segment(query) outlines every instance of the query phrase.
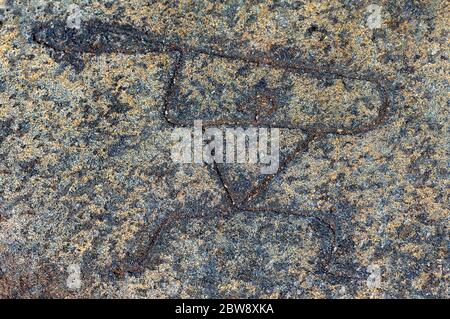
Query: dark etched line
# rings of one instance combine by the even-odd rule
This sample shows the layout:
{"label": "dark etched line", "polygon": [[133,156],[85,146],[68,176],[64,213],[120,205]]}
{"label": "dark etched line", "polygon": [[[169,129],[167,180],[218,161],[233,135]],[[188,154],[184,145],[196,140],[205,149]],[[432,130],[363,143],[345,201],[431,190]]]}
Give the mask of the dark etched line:
{"label": "dark etched line", "polygon": [[[172,224],[177,221],[184,220],[197,219],[201,219],[209,217],[215,217],[212,214],[208,215],[204,212],[193,214],[190,212],[173,212],[163,219],[155,231],[151,234],[150,239],[143,250],[138,254],[134,256],[130,256],[133,261],[131,265],[116,270],[121,273],[126,272],[137,274],[141,274],[145,269],[145,265],[147,265],[154,254],[154,249],[163,232],[171,228]],[[227,215],[228,211],[216,211],[216,215],[221,216]]]}
{"label": "dark etched line", "polygon": [[234,194],[232,192],[225,181],[225,179],[221,171],[216,162],[214,162],[213,165],[214,170],[218,178],[220,184],[225,191],[230,204],[230,207],[234,208],[238,208],[236,206],[236,202]]}
{"label": "dark etched line", "polygon": [[192,125],[192,121],[184,121],[173,118],[170,113],[177,91],[176,85],[177,81],[182,75],[182,66],[185,56],[203,54],[214,57],[254,64],[258,66],[268,66],[273,68],[287,70],[297,73],[306,73],[319,78],[332,75],[338,78],[366,81],[376,85],[384,101],[375,120],[370,123],[354,128],[350,128],[334,126],[329,127],[317,124],[307,126],[269,123],[260,120],[248,121],[207,120],[202,124],[206,127],[211,126],[228,125],[232,126],[256,124],[260,126],[274,126],[285,129],[298,129],[309,132],[318,131],[324,134],[353,135],[367,132],[375,128],[385,120],[390,100],[386,98],[387,92],[386,81],[379,75],[373,74],[365,75],[345,70],[323,66],[308,65],[300,61],[292,62],[273,58],[267,55],[262,56],[233,54],[208,48],[188,46],[164,39],[159,36],[147,34],[128,25],[120,25],[104,23],[98,20],[86,21],[82,31],[67,29],[63,21],[54,21],[46,23],[37,23],[33,29],[32,38],[35,42],[58,51],[64,52],[70,55],[74,53],[89,53],[93,54],[116,53],[133,54],[154,52],[159,53],[178,53],[180,58],[176,59],[172,79],[169,84],[167,99],[165,105],[165,119],[172,124],[184,127]]}
{"label": "dark etched line", "polygon": [[[240,61],[256,65],[288,70],[297,73],[306,73],[318,78],[329,75],[339,78],[367,81],[376,85],[382,100],[382,104],[375,119],[369,123],[355,128],[336,127],[325,127],[318,124],[306,126],[283,125],[275,127],[283,129],[299,129],[307,132],[307,139],[299,143],[295,150],[283,161],[277,174],[266,177],[261,184],[251,190],[249,196],[237,204],[219,168],[215,162],[213,168],[220,184],[227,194],[229,202],[225,210],[215,211],[219,215],[226,215],[233,211],[240,211],[246,213],[259,213],[270,212],[276,214],[311,216],[327,226],[333,232],[333,244],[328,255],[326,265],[331,264],[337,240],[335,228],[328,217],[322,217],[317,215],[329,216],[328,212],[318,211],[291,211],[278,209],[249,207],[248,202],[259,194],[280,172],[284,170],[295,157],[307,150],[310,143],[321,138],[326,134],[347,135],[359,135],[378,128],[386,122],[391,114],[392,106],[390,98],[393,89],[387,81],[379,75],[364,75],[349,71],[323,66],[308,65],[299,61],[294,62],[276,59],[266,55],[262,56],[242,55],[225,52],[202,47],[191,47],[171,41],[137,30],[131,26],[107,24],[97,20],[92,20],[84,23],[83,31],[79,32],[65,28],[65,24],[62,20],[36,24],[32,33],[32,40],[46,47],[70,56],[75,53],[104,54],[112,53],[135,54],[143,54],[151,52],[172,54],[176,55],[173,67],[166,88],[164,102],[163,116],[169,125],[185,127],[193,125],[191,121],[184,121],[173,118],[170,113],[177,91],[177,84],[182,76],[183,65],[187,55],[203,54],[233,61]],[[133,272],[137,269],[142,270],[152,255],[152,251],[163,231],[170,227],[176,220],[196,218],[204,218],[214,216],[204,212],[197,214],[180,212],[170,214],[161,223],[153,233],[145,250],[133,259],[137,260],[138,267],[130,267],[128,271]],[[274,127],[276,123],[270,123],[255,119],[254,121],[232,121],[220,120],[204,121],[203,127],[223,125],[249,125],[256,124],[260,126]]]}
{"label": "dark etched line", "polygon": [[306,152],[308,149],[310,143],[316,139],[317,139],[322,135],[319,133],[314,133],[316,134],[311,134],[307,136],[307,138],[299,143],[294,151],[290,153],[288,157],[284,159],[279,168],[276,174],[267,175],[259,185],[250,191],[249,195],[239,204],[244,205],[241,207],[248,207],[243,203],[249,203],[253,199],[266,187],[267,187],[272,180],[287,168],[290,162],[301,153]]}
{"label": "dark etched line", "polygon": [[159,225],[150,237],[149,243],[146,246],[145,250],[134,256],[132,264],[125,267],[117,267],[111,271],[116,274],[122,274],[126,272],[137,275],[142,274],[145,270],[146,265],[149,263],[155,252],[154,249],[157,245],[163,233],[172,228],[172,225],[178,221],[187,221],[197,219],[212,219],[218,217],[226,217],[236,211],[243,214],[265,214],[269,213],[277,215],[295,216],[303,218],[312,218],[330,230],[332,244],[328,253],[324,261],[324,265],[328,265],[332,257],[332,253],[336,245],[336,234],[332,225],[327,218],[327,212],[323,211],[307,210],[284,210],[280,209],[276,210],[270,209],[254,209],[235,210],[231,207],[231,209],[215,211],[211,213],[207,214],[204,212],[193,214],[187,211],[183,212],[175,212],[168,215]]}
{"label": "dark etched line", "polygon": [[174,64],[171,71],[171,75],[167,84],[166,87],[164,99],[163,115],[167,123],[173,126],[183,126],[177,121],[170,116],[170,109],[172,105],[172,101],[175,95],[176,83],[179,79],[179,76],[183,67],[184,61],[184,56],[183,52],[178,52],[174,53],[178,55],[175,58]]}
{"label": "dark etched line", "polygon": [[91,20],[83,23],[83,29],[79,31],[67,28],[64,21],[56,20],[52,21],[36,23],[32,31],[32,37],[33,41],[49,48],[67,53],[85,53],[96,54],[113,53],[134,54],[155,52],[160,53],[181,52],[195,55],[202,54],[234,61],[240,61],[257,65],[306,73],[319,77],[325,74],[348,79],[368,81],[377,84],[381,78],[375,74],[363,75],[358,73],[331,67],[307,64],[299,61],[294,62],[273,58],[266,54],[261,56],[245,54],[235,54],[200,46],[189,46],[158,35],[146,33],[137,29],[130,25],[104,23],[99,20]]}

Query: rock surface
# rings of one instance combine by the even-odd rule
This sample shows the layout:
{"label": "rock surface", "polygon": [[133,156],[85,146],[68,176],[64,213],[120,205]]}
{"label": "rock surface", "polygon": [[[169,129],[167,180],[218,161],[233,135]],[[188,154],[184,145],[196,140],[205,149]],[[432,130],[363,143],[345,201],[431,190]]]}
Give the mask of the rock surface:
{"label": "rock surface", "polygon": [[[450,183],[450,133],[448,4],[443,0],[317,1],[150,1],[138,0],[80,1],[0,0],[0,298],[174,298],[448,298]],[[267,125],[281,128],[281,160],[278,174],[263,177],[247,166],[180,164],[171,161],[171,134],[175,128],[187,125],[198,118],[212,125]]]}

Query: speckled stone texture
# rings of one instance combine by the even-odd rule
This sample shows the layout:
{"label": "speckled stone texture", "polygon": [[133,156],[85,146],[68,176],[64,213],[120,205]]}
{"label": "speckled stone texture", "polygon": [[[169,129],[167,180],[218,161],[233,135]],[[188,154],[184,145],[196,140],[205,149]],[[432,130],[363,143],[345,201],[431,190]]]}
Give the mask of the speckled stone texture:
{"label": "speckled stone texture", "polygon": [[[444,298],[448,298],[450,185],[449,4],[442,0],[218,1],[84,0],[80,1],[0,0],[0,298]],[[197,119],[219,125],[267,125],[281,128],[281,164],[277,175],[260,177],[254,167],[226,165],[178,164],[171,162],[172,131]],[[81,10],[80,30],[67,28],[68,6],[76,3]],[[376,23],[373,4],[380,8],[380,24]]]}

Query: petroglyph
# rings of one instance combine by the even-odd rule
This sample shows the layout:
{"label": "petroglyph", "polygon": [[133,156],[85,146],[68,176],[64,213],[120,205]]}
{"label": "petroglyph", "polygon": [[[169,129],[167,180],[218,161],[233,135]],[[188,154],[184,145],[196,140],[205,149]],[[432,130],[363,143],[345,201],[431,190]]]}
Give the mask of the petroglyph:
{"label": "petroglyph", "polygon": [[[386,123],[393,111],[394,88],[382,75],[371,72],[364,74],[335,67],[311,65],[286,56],[282,57],[267,53],[243,53],[227,52],[206,47],[192,47],[175,40],[137,30],[131,26],[108,24],[95,20],[83,22],[80,30],[67,29],[63,20],[37,24],[33,30],[33,40],[57,53],[59,59],[67,59],[78,72],[83,69],[82,54],[101,54],[118,53],[134,55],[153,52],[171,55],[173,62],[165,92],[165,98],[161,113],[169,126],[176,127],[190,127],[195,119],[204,120],[204,127],[223,125],[228,126],[245,125],[276,127],[298,137],[294,145],[289,145],[281,150],[282,155],[278,176],[296,158],[306,151],[311,143],[329,134],[344,135],[358,135],[377,129]],[[265,190],[276,175],[261,176],[250,167],[227,167],[213,163],[208,167],[228,196],[227,206],[215,213],[226,215],[233,212],[270,213],[304,216],[313,216],[327,227],[333,233],[335,246],[337,240],[333,221],[326,212],[271,207],[263,209],[254,205],[253,200]],[[206,218],[209,212],[189,214],[179,211],[165,217],[154,233],[149,236],[144,228],[143,234],[149,238],[145,243],[145,248],[138,249],[139,255],[130,256],[134,265],[123,267],[128,271],[143,271],[161,234],[179,221],[191,218]],[[324,261],[331,262],[333,251],[332,247]],[[212,77],[205,76],[205,69],[211,70]]]}

